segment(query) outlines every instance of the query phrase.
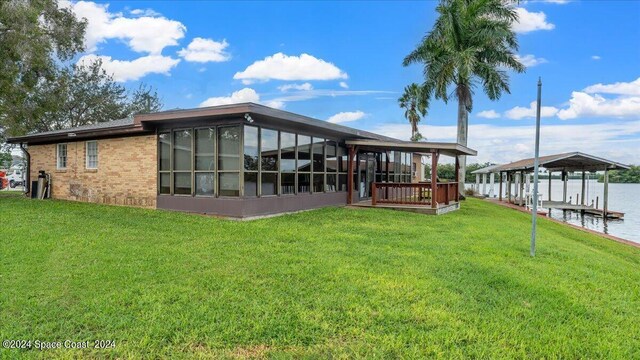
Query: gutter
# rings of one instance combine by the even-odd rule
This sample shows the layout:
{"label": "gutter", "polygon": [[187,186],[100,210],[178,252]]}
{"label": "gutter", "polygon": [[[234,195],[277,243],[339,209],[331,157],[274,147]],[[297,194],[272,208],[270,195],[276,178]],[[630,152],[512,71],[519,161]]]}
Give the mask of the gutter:
{"label": "gutter", "polygon": [[25,177],[24,192],[27,196],[30,192],[30,184],[31,186],[30,177],[30,172],[31,168],[30,159],[30,154],[24,146],[24,143],[21,142],[19,145],[22,151],[25,153],[27,161],[26,175]]}

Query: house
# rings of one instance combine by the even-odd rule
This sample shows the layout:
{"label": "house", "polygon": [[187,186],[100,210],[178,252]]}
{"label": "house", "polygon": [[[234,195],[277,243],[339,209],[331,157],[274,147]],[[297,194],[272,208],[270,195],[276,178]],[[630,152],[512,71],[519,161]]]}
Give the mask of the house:
{"label": "house", "polygon": [[51,194],[52,198],[195,212],[242,218],[296,211],[327,206],[353,204],[380,206],[399,205],[423,207],[437,213],[459,207],[457,183],[436,184],[436,174],[432,174],[432,182],[421,182],[422,159],[428,155],[436,166],[440,155],[453,156],[476,155],[475,151],[456,143],[408,142],[251,103],[237,104],[136,115],[132,118],[101,123],[64,130],[32,134],[8,139],[9,143],[20,144],[27,156],[29,179],[34,180],[40,170],[49,173],[51,180]]}

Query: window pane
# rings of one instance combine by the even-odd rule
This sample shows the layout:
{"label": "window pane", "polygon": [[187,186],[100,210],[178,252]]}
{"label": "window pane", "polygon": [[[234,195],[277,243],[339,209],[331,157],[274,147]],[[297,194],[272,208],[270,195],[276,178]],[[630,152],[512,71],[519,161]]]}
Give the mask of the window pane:
{"label": "window pane", "polygon": [[327,141],[326,152],[326,171],[329,172],[336,172],[337,170],[336,144],[335,141]]}
{"label": "window pane", "polygon": [[214,173],[196,173],[195,176],[196,195],[200,195],[211,196],[214,194]]}
{"label": "window pane", "polygon": [[98,153],[97,142],[95,141],[90,141],[86,142],[86,167],[89,168],[93,169],[97,168],[98,164]]}
{"label": "window pane", "polygon": [[285,172],[294,171],[296,167],[295,162],[295,134],[283,132],[281,132],[281,171]]}
{"label": "window pane", "polygon": [[170,133],[159,133],[160,159],[160,170],[170,170]]}
{"label": "window pane", "polygon": [[337,179],[337,175],[335,174],[329,174],[329,172],[326,176],[326,188],[325,188],[327,192],[333,192],[337,191],[337,182],[336,184]]}
{"label": "window pane", "polygon": [[161,173],[160,176],[160,194],[170,194],[170,173]]}
{"label": "window pane", "polygon": [[281,194],[294,194],[295,192],[295,173],[282,173],[281,176]]}
{"label": "window pane", "polygon": [[258,173],[256,172],[245,172],[244,175],[244,196],[250,197],[254,197],[257,196],[258,183],[257,181],[258,177]]}
{"label": "window pane", "polygon": [[215,160],[214,156],[215,144],[215,128],[208,128],[204,129],[196,129],[196,147],[195,151],[196,163],[196,170],[206,170],[213,171],[215,168]]}
{"label": "window pane", "polygon": [[310,149],[311,141],[310,136],[298,135],[298,141],[297,148],[298,158],[297,167],[298,171],[310,172],[311,162],[311,147]]}
{"label": "window pane", "polygon": [[339,172],[347,172],[348,170],[348,151],[349,150],[344,147],[340,146],[338,148],[338,154],[337,154],[340,160],[339,165]]}
{"label": "window pane", "polygon": [[261,175],[261,195],[263,196],[272,195],[276,195],[277,185],[277,181],[278,173],[264,173],[264,171]]}
{"label": "window pane", "polygon": [[58,144],[57,147],[57,167],[62,169],[66,168],[67,162],[67,144]]}
{"label": "window pane", "polygon": [[244,166],[245,170],[252,170],[257,171],[259,163],[258,148],[258,127],[248,126],[245,125],[244,130]]}
{"label": "window pane", "polygon": [[239,196],[239,173],[219,173],[219,189],[220,187],[219,194],[221,196]]}
{"label": "window pane", "polygon": [[342,173],[338,175],[339,179],[339,183],[338,181],[339,191],[347,191],[347,174]]}
{"label": "window pane", "polygon": [[262,171],[278,171],[278,132],[274,130],[262,129],[261,132],[261,145],[262,167]]}
{"label": "window pane", "polygon": [[179,130],[174,132],[174,157],[173,166],[174,170],[191,170],[192,158],[192,132],[189,128],[188,130]]}
{"label": "window pane", "polygon": [[187,195],[191,195],[191,173],[174,173],[174,194]]}
{"label": "window pane", "polygon": [[299,173],[298,176],[298,193],[306,193],[310,192],[311,182],[311,175],[308,173]]}
{"label": "window pane", "polygon": [[324,192],[324,174],[315,174],[314,172],[313,179],[313,192]]}
{"label": "window pane", "polygon": [[324,154],[324,139],[317,138],[313,137],[313,171],[321,173],[325,171]]}
{"label": "window pane", "polygon": [[240,126],[234,126],[232,127],[223,127],[219,129],[219,170],[240,170],[239,156],[240,152]]}

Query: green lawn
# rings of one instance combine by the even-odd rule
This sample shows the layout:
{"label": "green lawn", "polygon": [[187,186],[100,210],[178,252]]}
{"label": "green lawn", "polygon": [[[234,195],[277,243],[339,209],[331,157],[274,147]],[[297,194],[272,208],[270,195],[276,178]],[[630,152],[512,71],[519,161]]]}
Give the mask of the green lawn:
{"label": "green lawn", "polygon": [[52,341],[114,339],[116,349],[28,351],[0,349],[0,358],[29,357],[127,358],[346,357],[410,358],[429,357],[460,358],[640,358],[640,250],[544,220],[539,221],[538,257],[529,258],[530,216],[475,199],[464,202],[460,211],[437,217],[386,210],[331,208],[247,222],[222,220],[198,215],[58,201],[30,201],[11,194],[0,194],[1,245],[0,260],[0,338]]}

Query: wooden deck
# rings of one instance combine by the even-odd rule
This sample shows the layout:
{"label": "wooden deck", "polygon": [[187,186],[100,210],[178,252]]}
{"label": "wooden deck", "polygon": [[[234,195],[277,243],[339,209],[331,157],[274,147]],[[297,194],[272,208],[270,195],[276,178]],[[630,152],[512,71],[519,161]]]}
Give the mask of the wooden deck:
{"label": "wooden deck", "polygon": [[451,202],[448,204],[439,204],[437,208],[433,208],[429,205],[397,204],[393,204],[379,203],[375,205],[372,205],[371,200],[365,200],[363,201],[357,202],[350,205],[347,207],[362,208],[380,208],[393,210],[413,212],[417,213],[433,215],[440,215],[452,211],[458,210],[460,207],[460,202]]}
{"label": "wooden deck", "polygon": [[[603,217],[604,213],[603,209],[597,209],[592,206],[587,205],[573,204],[567,202],[557,201],[546,201],[542,200],[542,209],[554,209],[566,211],[572,211],[579,212],[583,214],[588,214],[596,216]],[[621,212],[607,210],[607,219],[623,219],[625,214]],[[519,206],[519,199],[512,199],[511,203]]]}

